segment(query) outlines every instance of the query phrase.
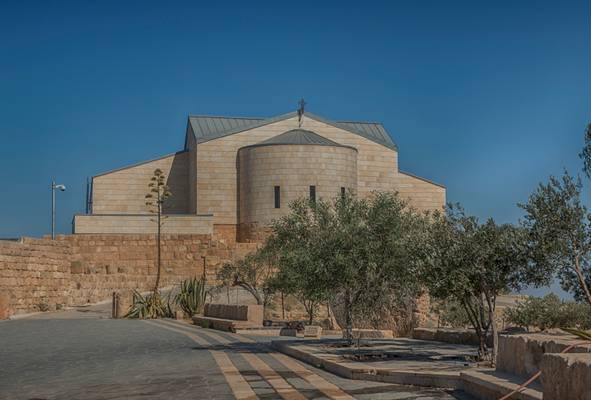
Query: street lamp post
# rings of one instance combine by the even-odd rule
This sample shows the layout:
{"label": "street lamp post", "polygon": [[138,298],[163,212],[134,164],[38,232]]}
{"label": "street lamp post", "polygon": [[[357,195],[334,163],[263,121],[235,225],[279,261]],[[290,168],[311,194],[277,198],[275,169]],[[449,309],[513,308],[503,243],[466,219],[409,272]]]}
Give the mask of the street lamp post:
{"label": "street lamp post", "polygon": [[52,180],[51,187],[52,196],[51,203],[51,237],[53,241],[55,238],[55,190],[57,189],[61,191],[65,191],[66,189],[65,185],[61,184],[55,184],[55,181]]}

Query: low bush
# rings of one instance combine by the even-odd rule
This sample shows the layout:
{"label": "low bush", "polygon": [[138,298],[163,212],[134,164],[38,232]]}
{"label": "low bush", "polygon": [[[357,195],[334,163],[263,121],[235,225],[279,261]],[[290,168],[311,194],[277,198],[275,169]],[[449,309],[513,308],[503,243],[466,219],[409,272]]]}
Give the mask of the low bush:
{"label": "low bush", "polygon": [[465,310],[458,302],[449,300],[447,301],[434,301],[431,305],[431,311],[438,316],[438,327],[464,328],[470,325],[470,320]]}
{"label": "low bush", "polygon": [[204,279],[193,278],[182,281],[180,285],[180,291],[175,297],[175,302],[188,317],[202,313],[206,297],[206,291]]}
{"label": "low bush", "polygon": [[528,297],[523,301],[519,301],[516,307],[505,310],[505,318],[508,323],[513,324],[529,329],[533,327],[542,330],[565,327],[573,327],[581,329],[591,329],[591,306],[587,304],[570,301],[563,301],[554,294],[549,294],[543,297]]}
{"label": "low bush", "polygon": [[170,299],[170,294],[164,298],[160,292],[153,292],[145,296],[138,291],[134,291],[133,296],[133,304],[130,310],[125,318],[153,319],[158,318],[170,318],[174,317],[174,314]]}

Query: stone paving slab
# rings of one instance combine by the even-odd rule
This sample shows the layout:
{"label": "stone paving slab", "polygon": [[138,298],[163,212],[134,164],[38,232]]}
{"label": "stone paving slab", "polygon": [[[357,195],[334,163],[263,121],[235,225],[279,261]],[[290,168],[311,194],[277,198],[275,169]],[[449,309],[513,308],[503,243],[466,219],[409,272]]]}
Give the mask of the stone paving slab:
{"label": "stone paving slab", "polygon": [[[389,340],[374,340],[369,347],[334,347],[343,341],[338,339],[273,341],[271,346],[276,350],[314,366],[325,369],[344,378],[376,381],[419,386],[453,388],[460,389],[462,385],[460,373],[477,367],[476,363],[472,361],[476,355],[476,348],[471,346],[446,344],[403,338]],[[357,354],[371,354],[382,353],[392,355],[392,359],[373,361],[369,360],[359,361],[351,360],[351,356]]]}
{"label": "stone paving slab", "polygon": [[[233,375],[233,384],[240,379],[247,384],[244,388],[263,400],[281,399],[288,392],[291,396],[313,400],[333,399],[386,400],[439,400],[470,399],[462,393],[432,388],[412,387],[373,381],[345,379],[318,368],[301,363],[272,350],[269,337],[244,336],[209,330],[172,320],[143,321],[106,319],[95,309],[93,313],[73,310],[0,323],[0,400],[29,400],[33,399],[54,400],[68,399],[95,400],[132,400],[196,399],[221,400],[234,399],[236,393],[228,381],[228,371]],[[265,373],[261,371],[262,362],[267,365]],[[277,389],[282,387],[284,391],[282,396]]]}

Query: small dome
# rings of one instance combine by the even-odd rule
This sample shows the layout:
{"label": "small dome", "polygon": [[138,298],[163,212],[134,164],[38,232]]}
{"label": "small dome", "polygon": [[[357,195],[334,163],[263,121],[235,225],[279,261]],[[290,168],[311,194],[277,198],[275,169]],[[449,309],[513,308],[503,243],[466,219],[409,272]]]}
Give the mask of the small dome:
{"label": "small dome", "polygon": [[302,145],[314,145],[337,146],[342,146],[342,145],[319,135],[311,131],[300,129],[294,129],[256,144],[259,145],[287,144]]}

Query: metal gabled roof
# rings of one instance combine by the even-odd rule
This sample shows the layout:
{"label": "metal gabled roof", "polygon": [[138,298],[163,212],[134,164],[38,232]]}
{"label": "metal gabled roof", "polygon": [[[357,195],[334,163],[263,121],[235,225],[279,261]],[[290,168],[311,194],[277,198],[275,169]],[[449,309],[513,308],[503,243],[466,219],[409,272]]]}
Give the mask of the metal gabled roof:
{"label": "metal gabled roof", "polygon": [[[297,112],[292,112],[275,117],[267,118],[233,117],[215,116],[189,116],[188,124],[195,137],[197,143],[201,143],[280,121],[286,119],[296,116]],[[306,111],[305,117],[314,119],[361,136],[394,150],[398,150],[396,145],[381,123],[369,122],[346,121],[334,122],[315,115]]]}

